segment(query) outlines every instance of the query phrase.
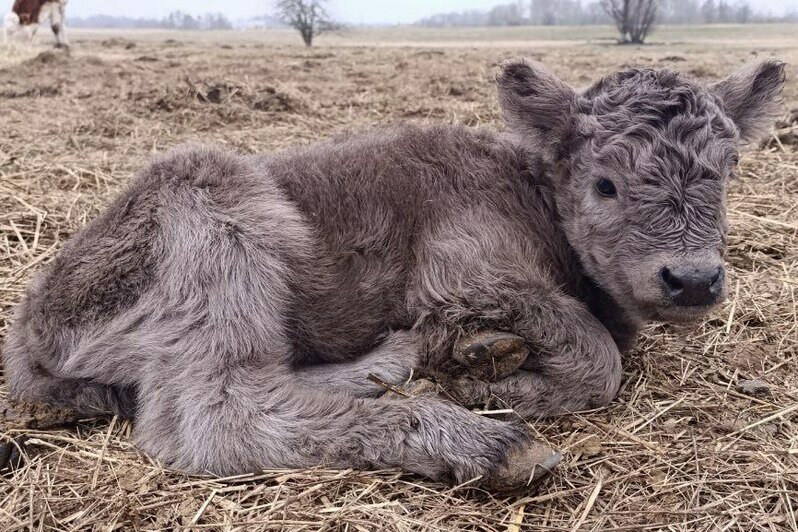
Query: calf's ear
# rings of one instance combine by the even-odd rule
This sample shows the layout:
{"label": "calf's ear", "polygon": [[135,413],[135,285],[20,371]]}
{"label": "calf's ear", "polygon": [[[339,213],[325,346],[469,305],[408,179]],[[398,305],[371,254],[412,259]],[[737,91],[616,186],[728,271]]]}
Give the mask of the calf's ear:
{"label": "calf's ear", "polygon": [[747,66],[721,81],[709,86],[709,90],[720,99],[725,112],[738,128],[742,142],[751,142],[762,138],[767,132],[782,110],[781,93],[786,78],[785,63],[774,59],[768,59]]}
{"label": "calf's ear", "polygon": [[523,60],[512,60],[502,64],[502,68],[497,77],[499,100],[506,125],[512,131],[541,149],[556,157],[563,144],[572,135],[577,113],[577,95],[573,88],[559,79],[540,64]]}

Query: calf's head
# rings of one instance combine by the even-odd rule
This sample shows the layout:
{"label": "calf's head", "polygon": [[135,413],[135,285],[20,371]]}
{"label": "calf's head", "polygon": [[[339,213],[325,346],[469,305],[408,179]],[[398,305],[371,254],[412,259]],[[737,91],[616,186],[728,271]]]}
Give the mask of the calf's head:
{"label": "calf's head", "polygon": [[785,78],[784,63],[769,59],[750,66],[717,83],[703,86],[671,70],[626,70],[609,75],[584,90],[573,89],[540,66],[522,61],[506,63],[497,79],[501,105],[508,128],[547,159],[556,176],[555,188],[558,212],[569,241],[581,260],[584,270],[632,316],[642,320],[691,321],[701,317],[725,298],[726,282],[723,255],[726,239],[725,186],[737,163],[739,145],[758,139],[768,128],[780,108],[780,94]]}

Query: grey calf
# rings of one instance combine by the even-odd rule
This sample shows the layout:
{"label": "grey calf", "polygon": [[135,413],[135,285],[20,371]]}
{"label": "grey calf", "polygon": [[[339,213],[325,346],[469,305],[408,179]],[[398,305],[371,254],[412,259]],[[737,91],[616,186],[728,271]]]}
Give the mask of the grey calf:
{"label": "grey calf", "polygon": [[[66,243],[57,258],[30,286],[16,313],[5,350],[6,373],[13,398],[46,401],[91,413],[108,412],[136,417],[135,438],[141,448],[178,469],[229,475],[266,467],[397,467],[437,479],[459,482],[481,475],[494,485],[509,481],[535,452],[522,427],[482,417],[431,395],[403,400],[376,398],[381,389],[366,378],[371,372],[390,382],[401,382],[414,367],[435,374],[472,402],[491,392],[529,417],[606,405],[617,392],[621,377],[620,352],[629,348],[641,323],[657,319],[684,321],[701,317],[723,298],[724,191],[741,140],[752,140],[770,121],[784,77],[783,64],[766,60],[707,88],[670,71],[630,70],[612,74],[579,93],[537,65],[509,62],[497,80],[508,134],[453,126],[383,128],[272,156],[248,157],[192,146],[156,159],[100,217]],[[532,352],[521,370],[495,383],[452,379],[463,373],[451,357],[452,345],[463,336],[487,328],[523,336]],[[677,284],[690,281],[690,297],[681,296]]]}

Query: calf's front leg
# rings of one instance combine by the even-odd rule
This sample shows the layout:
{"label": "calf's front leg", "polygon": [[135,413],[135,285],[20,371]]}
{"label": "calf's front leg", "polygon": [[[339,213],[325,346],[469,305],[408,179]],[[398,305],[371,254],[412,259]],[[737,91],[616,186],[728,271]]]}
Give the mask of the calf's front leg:
{"label": "calf's front leg", "polygon": [[437,338],[448,336],[451,330],[469,326],[474,321],[481,323],[492,320],[495,324],[494,328],[508,331],[523,337],[532,352],[517,372],[493,382],[465,378],[449,382],[452,394],[466,404],[477,404],[492,396],[498,397],[526,418],[553,415],[604,406],[616,396],[621,380],[621,362],[620,353],[610,334],[579,301],[557,292],[545,294],[527,287],[516,294],[508,292],[502,298],[481,308],[489,310],[481,314],[479,307],[472,309],[460,309],[463,321],[450,323],[441,320],[431,326],[438,329]]}
{"label": "calf's front leg", "polygon": [[465,404],[479,404],[493,396],[499,398],[524,418],[547,416],[605,406],[615,397],[620,386],[622,370],[620,353],[608,331],[579,302],[561,294],[535,295],[527,291],[530,300],[520,298],[513,300],[509,295],[505,301],[507,325],[506,329],[524,338],[533,352],[517,372],[494,382],[466,378],[449,382],[451,394]]}
{"label": "calf's front leg", "polygon": [[[608,403],[616,396],[621,380],[621,359],[619,350],[611,334],[581,301],[564,293],[542,273],[530,266],[529,251],[535,244],[520,245],[513,237],[523,233],[499,220],[490,218],[478,226],[462,222],[443,229],[424,256],[428,264],[420,268],[411,300],[422,317],[417,326],[423,337],[428,338],[426,369],[446,384],[461,402],[476,404],[493,394],[503,400],[524,417],[546,416],[598,407]],[[457,339],[480,330],[505,331],[519,336],[525,340],[531,352],[520,369],[508,377],[489,383],[479,380],[449,378],[457,373],[451,353],[452,346]],[[474,230],[474,235],[463,232]]]}

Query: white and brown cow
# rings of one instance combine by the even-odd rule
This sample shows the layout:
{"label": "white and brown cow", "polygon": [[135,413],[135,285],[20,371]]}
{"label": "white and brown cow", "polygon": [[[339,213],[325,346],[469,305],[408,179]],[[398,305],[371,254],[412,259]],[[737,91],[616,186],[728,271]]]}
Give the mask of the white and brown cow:
{"label": "white and brown cow", "polygon": [[52,30],[56,38],[56,47],[67,47],[68,43],[65,32],[65,6],[68,0],[15,0],[11,12],[5,15],[3,26],[3,37],[4,43],[8,42],[9,35],[23,30],[27,33],[29,41],[32,42],[40,23],[49,18]]}

